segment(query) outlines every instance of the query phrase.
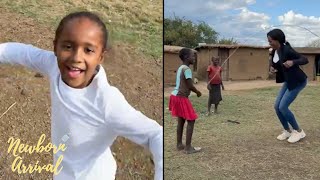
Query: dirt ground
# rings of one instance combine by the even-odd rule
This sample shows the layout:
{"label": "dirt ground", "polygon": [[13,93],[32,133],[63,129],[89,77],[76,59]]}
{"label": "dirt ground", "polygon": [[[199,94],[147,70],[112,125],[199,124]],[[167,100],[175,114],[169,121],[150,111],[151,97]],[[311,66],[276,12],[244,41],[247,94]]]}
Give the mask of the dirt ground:
{"label": "dirt ground", "polygon": [[[12,173],[11,169],[11,165],[14,158],[12,154],[7,154],[8,145],[7,141],[9,137],[13,137],[20,138],[22,142],[33,145],[37,142],[41,134],[45,133],[48,137],[43,144],[47,144],[50,140],[50,92],[48,82],[46,78],[36,78],[34,72],[19,66],[0,65],[0,115],[4,113],[13,103],[17,103],[0,119],[0,179],[6,180],[21,179],[52,179],[52,175],[48,173],[34,174],[22,174]],[[111,48],[103,65],[106,69],[109,82],[120,89],[130,104],[151,118],[162,124],[163,117],[162,108],[163,104],[162,81],[162,66],[155,62],[159,60],[148,59],[143,55],[135,51],[135,47],[123,43],[121,44],[112,44]],[[54,30],[49,28],[21,15],[10,12],[0,7],[0,12],[2,16],[0,20],[0,42],[12,41],[32,44],[38,47],[51,50]],[[151,159],[151,155],[145,150],[139,146],[133,144],[122,138],[118,138],[112,148],[118,163],[118,174],[117,179],[149,179],[153,177],[153,165]],[[38,160],[42,165],[52,163],[52,154],[42,154],[21,154],[25,164],[34,163]]]}

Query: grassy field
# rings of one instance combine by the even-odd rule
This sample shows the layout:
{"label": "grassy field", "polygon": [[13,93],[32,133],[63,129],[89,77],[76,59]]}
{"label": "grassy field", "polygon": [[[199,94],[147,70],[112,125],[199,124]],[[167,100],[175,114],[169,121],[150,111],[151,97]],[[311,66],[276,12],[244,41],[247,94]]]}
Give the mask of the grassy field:
{"label": "grassy field", "polygon": [[[167,109],[165,111],[165,176],[167,180],[180,179],[199,179],[203,180],[210,179],[298,179],[320,179],[320,171],[319,167],[320,155],[320,118],[319,104],[320,100],[319,91],[320,86],[308,86],[298,97],[291,107],[301,127],[305,130],[307,137],[300,142],[293,144],[276,140],[276,136],[281,132],[281,126],[272,107],[279,88],[275,87],[259,89],[229,92],[224,94],[220,109],[220,114],[207,117],[205,115],[206,110],[207,96],[199,97],[193,96],[190,98],[196,110],[200,116],[195,125],[193,140],[193,145],[202,147],[203,151],[197,154],[187,155],[182,152],[176,151],[176,121],[172,119]],[[240,122],[240,124],[231,123],[227,120],[232,120]],[[168,99],[166,97],[165,102],[165,108],[167,108]]]}
{"label": "grassy field", "polygon": [[159,0],[152,1],[148,0],[125,1],[119,0],[104,1],[102,0],[90,0],[86,1],[80,0],[57,0],[53,1],[47,0],[14,0],[16,1],[8,0],[0,0],[0,7],[5,7],[16,13],[22,14],[35,20],[40,23],[47,25],[54,29],[58,24],[62,17],[66,15],[66,13],[81,10],[89,10],[97,13],[102,16],[110,32],[111,43],[118,41],[125,43],[133,44],[136,48],[136,50],[144,53],[156,59],[162,59],[162,23],[163,21],[162,16],[163,2]]}

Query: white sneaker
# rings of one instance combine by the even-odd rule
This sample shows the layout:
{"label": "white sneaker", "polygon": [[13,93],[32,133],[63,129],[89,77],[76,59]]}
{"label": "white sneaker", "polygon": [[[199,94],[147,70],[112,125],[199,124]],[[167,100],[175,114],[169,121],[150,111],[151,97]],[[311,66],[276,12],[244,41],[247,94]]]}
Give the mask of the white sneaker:
{"label": "white sneaker", "polygon": [[290,137],[289,136],[288,142],[293,143],[297,142],[306,136],[306,135],[303,130],[300,132],[299,132],[295,130],[293,130]]}
{"label": "white sneaker", "polygon": [[286,130],[283,130],[283,133],[278,136],[277,139],[281,141],[285,140],[291,136],[291,133]]}

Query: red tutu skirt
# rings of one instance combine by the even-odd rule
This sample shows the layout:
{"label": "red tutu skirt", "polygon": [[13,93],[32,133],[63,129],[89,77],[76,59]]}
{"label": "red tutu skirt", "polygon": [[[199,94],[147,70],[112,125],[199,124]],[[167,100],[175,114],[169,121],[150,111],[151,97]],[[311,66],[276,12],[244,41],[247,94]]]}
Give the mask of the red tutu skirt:
{"label": "red tutu skirt", "polygon": [[180,117],[186,120],[196,120],[198,117],[190,101],[187,97],[171,95],[169,101],[169,111],[171,111],[172,116],[175,117]]}

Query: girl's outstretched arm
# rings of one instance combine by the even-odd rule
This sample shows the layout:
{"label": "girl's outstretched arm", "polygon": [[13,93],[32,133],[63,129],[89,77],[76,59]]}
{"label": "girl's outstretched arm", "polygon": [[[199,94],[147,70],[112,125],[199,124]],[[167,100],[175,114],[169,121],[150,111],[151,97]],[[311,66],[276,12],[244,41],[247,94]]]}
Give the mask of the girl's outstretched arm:
{"label": "girl's outstretched arm", "polygon": [[155,121],[147,117],[143,114],[135,109],[127,102],[125,98],[122,94],[118,89],[114,87],[110,87],[108,91],[109,98],[105,100],[110,102],[105,106],[105,116],[106,124],[107,128],[112,130],[118,136],[122,136],[127,138],[130,140],[147,148],[151,151],[155,165],[155,180],[163,180],[163,128]]}
{"label": "girl's outstretched arm", "polygon": [[24,44],[20,43],[10,42],[8,43],[4,43],[0,44],[0,63],[17,64],[25,66],[35,71],[40,72],[45,75],[50,75],[50,70],[54,69],[52,67],[55,62],[56,64],[56,58],[53,52],[37,48],[31,45]]}

